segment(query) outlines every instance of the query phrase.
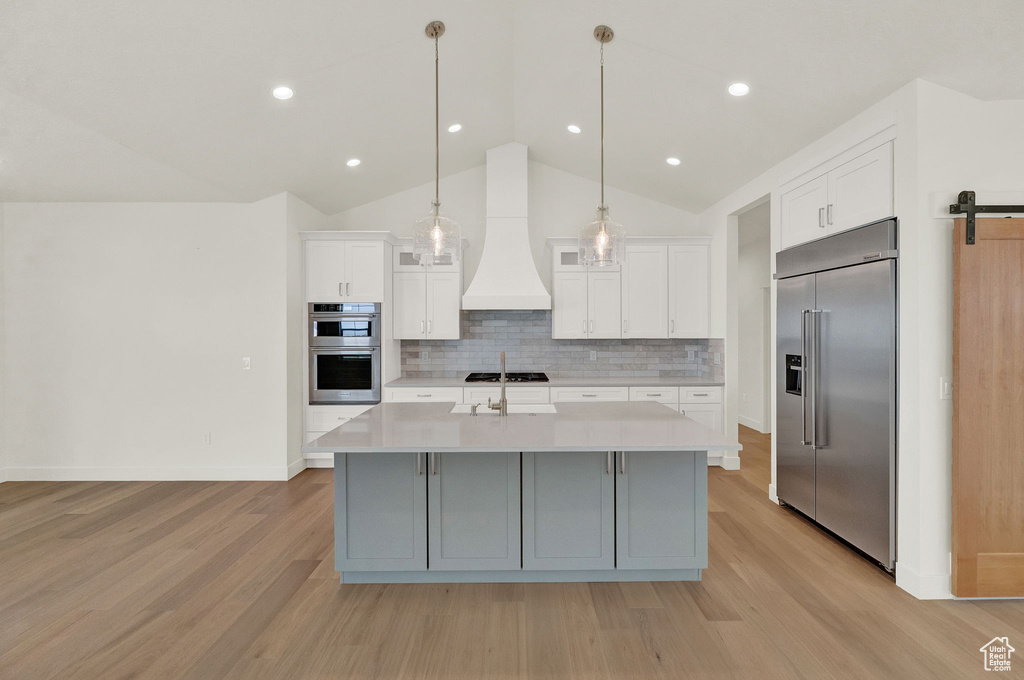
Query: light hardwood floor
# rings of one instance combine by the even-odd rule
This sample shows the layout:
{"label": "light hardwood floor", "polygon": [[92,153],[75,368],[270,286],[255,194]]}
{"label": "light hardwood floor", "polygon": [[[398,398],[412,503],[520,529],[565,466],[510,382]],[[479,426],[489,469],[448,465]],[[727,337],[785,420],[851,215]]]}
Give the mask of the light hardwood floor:
{"label": "light hardwood floor", "polygon": [[808,678],[938,678],[985,677],[979,648],[998,634],[1024,651],[1024,602],[918,602],[895,586],[891,579],[798,516],[767,501],[769,439],[741,427],[742,471],[710,470],[710,566],[700,583],[457,585],[339,585],[332,563],[332,471],[308,470],[287,483],[4,483],[0,489],[0,679],[104,680],[394,678],[480,679],[485,678]]}

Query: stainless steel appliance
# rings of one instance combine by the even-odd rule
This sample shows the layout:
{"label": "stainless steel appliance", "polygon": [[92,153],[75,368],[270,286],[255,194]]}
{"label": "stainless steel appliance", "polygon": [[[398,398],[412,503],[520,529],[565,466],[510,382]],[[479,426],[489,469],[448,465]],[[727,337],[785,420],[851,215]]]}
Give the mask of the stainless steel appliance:
{"label": "stainless steel appliance", "polygon": [[[541,372],[510,372],[506,374],[506,381],[512,383],[537,382],[548,382],[549,380],[545,373]],[[497,383],[501,381],[500,373],[480,372],[475,373],[471,373],[465,378],[465,382],[478,382]]]}
{"label": "stainless steel appliance", "polygon": [[309,404],[376,404],[381,400],[380,305],[363,303],[310,303],[309,308]]}
{"label": "stainless steel appliance", "polygon": [[877,222],[779,252],[776,257],[777,300],[777,464],[776,489],[779,500],[807,516],[892,571],[895,560],[897,319],[897,219]]}

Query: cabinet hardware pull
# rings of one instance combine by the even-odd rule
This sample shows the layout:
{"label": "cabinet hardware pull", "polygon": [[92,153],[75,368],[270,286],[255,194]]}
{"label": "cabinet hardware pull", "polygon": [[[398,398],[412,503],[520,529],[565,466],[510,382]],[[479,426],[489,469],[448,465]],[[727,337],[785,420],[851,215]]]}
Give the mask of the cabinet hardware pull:
{"label": "cabinet hardware pull", "polygon": [[827,204],[827,223],[832,226],[833,223],[833,204]]}
{"label": "cabinet hardware pull", "polygon": [[612,458],[613,454],[610,450],[608,453],[607,451],[606,466],[606,474],[611,475],[612,473]]}
{"label": "cabinet hardware pull", "polygon": [[350,282],[349,282],[347,283],[346,284],[346,294],[347,296],[351,295],[350,290]]}
{"label": "cabinet hardware pull", "polygon": [[421,334],[425,332],[425,323],[422,319],[421,321],[421,325],[420,332]]}
{"label": "cabinet hardware pull", "polygon": [[652,397],[661,397],[662,395],[662,393],[647,393],[647,396]]}
{"label": "cabinet hardware pull", "polygon": [[626,452],[621,450],[620,455],[620,474],[625,475],[626,473]]}
{"label": "cabinet hardware pull", "polygon": [[595,397],[598,395],[596,394],[589,394],[585,393],[580,396],[585,397]]}
{"label": "cabinet hardware pull", "polygon": [[435,453],[431,451],[430,456],[430,465],[431,475],[435,476],[437,475],[436,464]]}
{"label": "cabinet hardware pull", "polygon": [[623,332],[627,332],[627,320],[625,319],[623,319]]}
{"label": "cabinet hardware pull", "polygon": [[693,395],[691,396],[698,397],[707,397],[708,395],[708,393],[693,393]]}
{"label": "cabinet hardware pull", "polygon": [[686,415],[686,410],[684,409],[680,409],[680,414],[684,416]]}
{"label": "cabinet hardware pull", "polygon": [[338,289],[338,293],[339,297],[344,296],[344,283],[339,283]]}
{"label": "cabinet hardware pull", "polygon": [[819,220],[819,228],[825,228],[825,218],[824,216],[825,210],[824,206],[819,209],[818,222]]}
{"label": "cabinet hardware pull", "polygon": [[419,398],[429,398],[433,395],[431,394],[417,394],[416,396]]}
{"label": "cabinet hardware pull", "polygon": [[671,332],[674,333],[675,333],[675,324],[674,319],[670,321],[671,328]]}
{"label": "cabinet hardware pull", "polygon": [[427,333],[430,334],[432,333],[432,320],[428,320],[427,323]]}
{"label": "cabinet hardware pull", "polygon": [[418,452],[416,455],[416,472],[417,476],[422,476],[422,453]]}
{"label": "cabinet hardware pull", "polygon": [[582,323],[582,333],[586,335],[587,327],[587,320],[583,318]]}
{"label": "cabinet hardware pull", "polygon": [[594,323],[592,319],[589,323],[590,325],[590,333],[593,333],[594,331]]}

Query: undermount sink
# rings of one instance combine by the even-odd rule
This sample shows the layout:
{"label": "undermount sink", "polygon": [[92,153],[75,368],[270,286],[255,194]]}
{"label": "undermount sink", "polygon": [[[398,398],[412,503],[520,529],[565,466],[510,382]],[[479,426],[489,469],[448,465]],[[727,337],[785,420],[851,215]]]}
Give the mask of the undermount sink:
{"label": "undermount sink", "polygon": [[[509,415],[520,415],[553,414],[557,413],[555,405],[551,404],[508,404],[507,409]],[[471,414],[472,405],[468,404],[455,405],[450,414]],[[498,410],[489,409],[486,404],[482,404],[476,409],[479,416],[489,415],[500,415]]]}

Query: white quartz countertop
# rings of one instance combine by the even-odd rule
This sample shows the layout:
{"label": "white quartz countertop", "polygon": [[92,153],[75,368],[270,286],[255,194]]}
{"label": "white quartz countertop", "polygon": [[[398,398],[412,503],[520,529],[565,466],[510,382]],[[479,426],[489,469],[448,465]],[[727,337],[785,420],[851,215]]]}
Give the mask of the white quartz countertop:
{"label": "white quartz countertop", "polygon": [[451,414],[453,403],[382,403],[304,446],[306,452],[436,452],[657,451],[691,451],[738,450],[742,448],[739,443],[708,428],[666,406],[651,402],[559,403],[555,414],[511,414],[505,417],[490,415]]}
{"label": "white quartz countertop", "polygon": [[[674,377],[608,377],[586,378],[562,378],[549,378],[549,382],[517,383],[506,383],[509,386],[588,387],[608,386],[613,387],[641,386],[662,387],[680,386],[684,387],[723,386],[723,382],[702,378]],[[393,388],[410,387],[462,387],[499,386],[499,383],[476,382],[466,382],[464,376],[454,378],[404,377],[386,383],[385,387]]]}

